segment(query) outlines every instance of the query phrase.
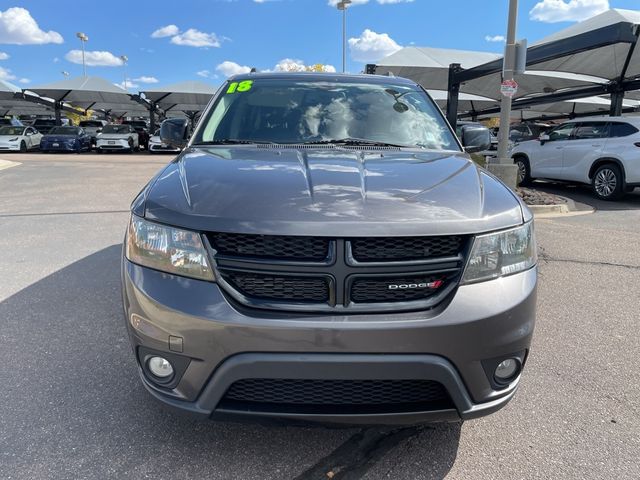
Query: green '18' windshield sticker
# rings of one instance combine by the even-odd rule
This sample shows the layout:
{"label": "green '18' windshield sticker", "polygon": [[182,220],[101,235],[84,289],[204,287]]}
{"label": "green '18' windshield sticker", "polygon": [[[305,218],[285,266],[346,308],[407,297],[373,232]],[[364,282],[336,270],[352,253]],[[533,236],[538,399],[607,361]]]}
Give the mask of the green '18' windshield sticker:
{"label": "green '18' windshield sticker", "polygon": [[229,86],[226,92],[228,94],[230,94],[238,92],[244,92],[249,91],[252,87],[253,81],[251,80],[244,80],[246,81],[236,82],[232,82]]}

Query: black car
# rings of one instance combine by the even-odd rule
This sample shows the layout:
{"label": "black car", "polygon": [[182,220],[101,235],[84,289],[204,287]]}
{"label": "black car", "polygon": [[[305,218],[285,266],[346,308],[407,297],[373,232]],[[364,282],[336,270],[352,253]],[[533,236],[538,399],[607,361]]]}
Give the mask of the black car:
{"label": "black car", "polygon": [[91,141],[91,136],[85,132],[84,128],[71,126],[55,126],[47,134],[42,137],[40,144],[40,150],[44,152],[61,151],[75,152],[79,153],[83,151],[90,151],[92,146]]}

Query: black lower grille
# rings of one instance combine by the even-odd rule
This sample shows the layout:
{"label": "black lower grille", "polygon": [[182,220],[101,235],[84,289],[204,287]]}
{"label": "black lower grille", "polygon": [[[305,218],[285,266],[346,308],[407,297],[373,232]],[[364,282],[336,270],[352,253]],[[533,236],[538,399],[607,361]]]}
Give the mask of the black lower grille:
{"label": "black lower grille", "polygon": [[332,380],[300,379],[263,379],[244,379],[233,383],[224,396],[223,401],[229,401],[268,404],[328,406],[359,406],[425,404],[431,403],[441,405],[450,399],[446,390],[439,382],[427,380]]}
{"label": "black lower grille", "polygon": [[212,233],[208,236],[215,249],[221,254],[244,257],[259,257],[283,260],[314,261],[322,261],[329,255],[329,239],[318,237],[261,235],[221,233]]}
{"label": "black lower grille", "polygon": [[327,280],[323,278],[267,275],[245,272],[227,271],[223,273],[223,278],[238,291],[247,296],[265,300],[308,302],[313,303],[325,303],[329,301],[329,288]]}
{"label": "black lower grille", "polygon": [[354,280],[351,290],[351,300],[357,303],[377,303],[414,301],[427,299],[441,291],[447,284],[448,280],[446,276],[440,275],[431,275],[404,277],[363,278]]}

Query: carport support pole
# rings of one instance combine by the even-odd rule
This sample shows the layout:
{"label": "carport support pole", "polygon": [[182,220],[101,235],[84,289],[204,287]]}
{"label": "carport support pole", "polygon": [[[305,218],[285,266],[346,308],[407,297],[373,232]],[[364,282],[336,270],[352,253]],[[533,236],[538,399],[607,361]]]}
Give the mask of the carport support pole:
{"label": "carport support pole", "polygon": [[62,125],[61,113],[62,107],[62,102],[60,101],[56,101],[54,105],[55,120],[55,124],[58,126]]}
{"label": "carport support pole", "polygon": [[456,129],[457,123],[457,115],[459,95],[460,83],[456,81],[456,75],[461,69],[461,65],[457,63],[449,64],[448,81],[447,106],[446,113],[447,119],[454,130]]}
{"label": "carport support pole", "polygon": [[156,127],[155,126],[155,115],[154,113],[156,108],[156,104],[154,102],[150,102],[149,106],[150,118],[150,124],[149,122],[150,128],[150,135],[153,135],[155,131]]}
{"label": "carport support pole", "polygon": [[[508,146],[509,138],[511,107],[511,97],[503,96],[501,102],[499,134],[498,137],[498,156],[497,163],[489,163],[488,170],[498,177],[508,186],[514,190],[517,185],[517,169],[509,155]],[[513,80],[516,58],[516,33],[518,6],[518,0],[510,0],[509,7],[509,13],[506,44],[504,57],[503,80]]]}
{"label": "carport support pole", "polygon": [[621,116],[623,107],[624,94],[624,90],[618,89],[611,93],[610,116]]}

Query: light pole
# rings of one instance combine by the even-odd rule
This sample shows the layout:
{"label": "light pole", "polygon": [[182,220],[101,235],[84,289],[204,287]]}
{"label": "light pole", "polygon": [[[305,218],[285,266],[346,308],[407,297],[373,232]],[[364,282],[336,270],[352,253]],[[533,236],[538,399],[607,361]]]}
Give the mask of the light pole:
{"label": "light pole", "polygon": [[342,72],[345,73],[346,69],[346,14],[347,6],[352,3],[352,0],[340,0],[336,5],[338,10],[342,11],[342,68]]}
{"label": "light pole", "polygon": [[[501,102],[500,119],[500,123],[498,135],[498,164],[489,164],[489,170],[497,176],[511,188],[515,188],[517,183],[517,173],[518,169],[509,156],[508,147],[509,140],[510,120],[512,101],[511,96],[507,95],[503,95]],[[518,4],[518,0],[510,0],[509,5],[509,12],[507,34],[505,52],[503,63],[503,82],[513,80],[516,67],[516,35]]]}
{"label": "light pole", "polygon": [[85,54],[85,48],[84,44],[89,40],[88,36],[85,33],[81,32],[77,32],[76,35],[78,39],[80,39],[82,46],[82,56],[83,70],[83,74],[86,78]]}
{"label": "light pole", "polygon": [[126,55],[122,55],[119,57],[123,64],[124,70],[124,89],[127,90],[127,73],[126,68],[128,60],[128,58]]}

